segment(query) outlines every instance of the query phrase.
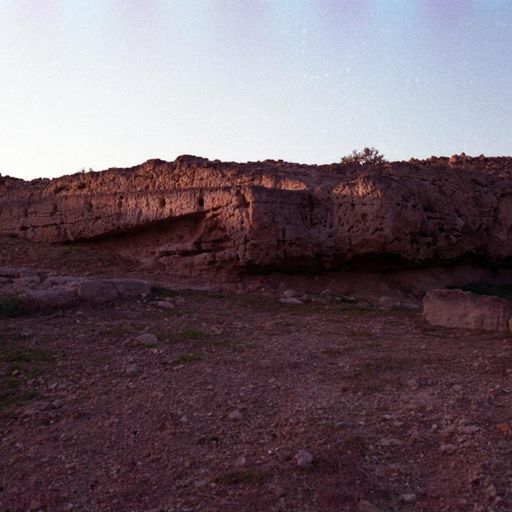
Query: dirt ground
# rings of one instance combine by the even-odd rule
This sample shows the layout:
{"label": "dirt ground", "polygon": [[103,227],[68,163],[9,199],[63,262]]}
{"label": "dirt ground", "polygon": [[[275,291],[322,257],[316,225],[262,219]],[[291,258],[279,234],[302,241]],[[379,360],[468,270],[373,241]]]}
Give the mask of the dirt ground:
{"label": "dirt ground", "polygon": [[[0,265],[33,266],[75,275],[139,275],[166,281],[169,289],[145,300],[0,318],[0,511],[291,511],[295,512],[484,511],[512,511],[512,369],[511,338],[500,334],[434,328],[425,324],[420,314],[400,309],[386,310],[341,301],[320,299],[301,305],[280,304],[275,291],[244,291],[188,290],[182,285],[174,287],[170,276],[139,269],[135,264],[94,250],[39,246],[4,239],[0,241]],[[295,455],[302,449],[313,455],[312,465],[298,465]],[[168,298],[176,307],[163,310],[156,302]],[[134,338],[148,332],[157,338],[151,342]]]}

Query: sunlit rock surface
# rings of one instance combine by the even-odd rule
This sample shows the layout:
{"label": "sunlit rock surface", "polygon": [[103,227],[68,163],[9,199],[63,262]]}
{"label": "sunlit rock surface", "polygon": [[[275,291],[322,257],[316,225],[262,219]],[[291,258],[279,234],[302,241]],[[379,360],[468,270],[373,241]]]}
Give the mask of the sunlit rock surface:
{"label": "sunlit rock surface", "polygon": [[456,262],[469,257],[500,260],[512,257],[512,158],[473,158],[462,156],[362,166],[331,165],[312,166],[273,161],[241,164],[227,163],[184,155],[172,163],[153,159],[133,168],[74,174],[51,180],[43,179],[28,182],[7,177],[0,178],[0,234],[53,243],[93,240],[126,254],[151,263],[159,263],[184,273],[220,268],[244,270],[333,270],[349,264],[382,268]]}

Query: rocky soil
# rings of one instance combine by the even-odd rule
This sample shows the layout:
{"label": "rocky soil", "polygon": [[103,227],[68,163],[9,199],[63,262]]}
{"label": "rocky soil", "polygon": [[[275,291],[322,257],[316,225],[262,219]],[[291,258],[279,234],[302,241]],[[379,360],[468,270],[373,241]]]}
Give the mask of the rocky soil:
{"label": "rocky soil", "polygon": [[512,447],[512,338],[505,333],[458,330],[429,326],[413,308],[374,305],[310,288],[310,281],[282,276],[229,284],[222,289],[215,283],[185,281],[91,247],[34,245],[11,239],[0,239],[0,264],[86,279],[136,278],[158,283],[152,294],[95,304],[83,300],[67,307],[38,311],[16,310],[16,304],[1,302],[0,320],[0,511],[288,511],[309,512],[506,511],[512,509],[510,454]]}

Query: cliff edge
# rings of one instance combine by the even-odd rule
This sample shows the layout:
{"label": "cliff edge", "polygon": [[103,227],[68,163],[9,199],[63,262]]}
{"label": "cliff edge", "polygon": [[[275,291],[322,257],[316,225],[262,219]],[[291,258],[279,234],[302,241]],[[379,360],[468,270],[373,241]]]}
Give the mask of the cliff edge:
{"label": "cliff edge", "polygon": [[37,242],[63,243],[87,240],[109,245],[115,251],[144,261],[161,264],[178,273],[192,273],[219,268],[242,271],[289,270],[325,271],[375,261],[381,268],[451,263],[468,258],[481,258],[492,262],[512,258],[512,157],[468,157],[464,155],[370,165],[304,165],[275,161],[251,163],[227,163],[184,155],[171,162],[153,159],[132,168],[75,174],[54,179],[37,179],[29,182],[0,176],[0,235],[16,236]]}

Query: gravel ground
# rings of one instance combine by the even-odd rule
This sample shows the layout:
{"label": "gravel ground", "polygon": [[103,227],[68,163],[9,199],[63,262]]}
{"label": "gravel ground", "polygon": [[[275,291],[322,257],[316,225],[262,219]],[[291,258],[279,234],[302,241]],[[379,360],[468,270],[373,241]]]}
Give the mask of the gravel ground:
{"label": "gravel ground", "polygon": [[[420,314],[326,301],[294,305],[281,304],[275,294],[172,290],[144,300],[37,315],[0,316],[0,511],[290,511],[299,512],[380,511],[512,511],[510,452],[512,447],[512,360],[510,352],[512,338],[496,334],[434,328],[425,324]],[[21,264],[31,263],[24,244],[17,254]],[[83,272],[87,263],[77,260],[65,269]],[[129,265],[120,264],[116,270],[128,273]],[[13,264],[12,250],[2,261]],[[48,248],[46,267],[53,265]],[[100,263],[93,268],[102,274]]]}

